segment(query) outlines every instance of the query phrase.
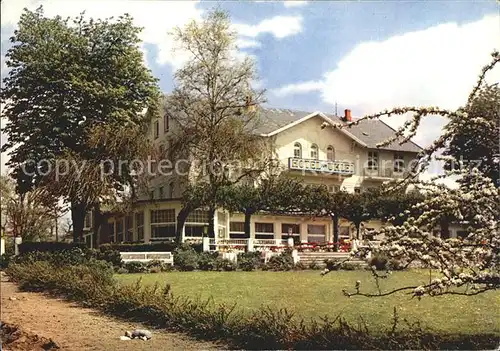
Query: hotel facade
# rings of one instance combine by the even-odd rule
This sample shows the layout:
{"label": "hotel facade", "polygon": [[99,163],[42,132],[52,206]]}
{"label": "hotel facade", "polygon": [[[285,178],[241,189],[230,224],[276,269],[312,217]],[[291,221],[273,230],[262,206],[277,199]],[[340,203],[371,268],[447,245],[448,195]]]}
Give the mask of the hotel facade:
{"label": "hotel facade", "polygon": [[[267,141],[274,158],[278,159],[282,170],[286,175],[300,179],[305,184],[325,185],[331,192],[344,191],[358,193],[378,187],[385,182],[405,177],[411,163],[422,148],[411,142],[401,145],[397,143],[378,148],[377,144],[393,136],[395,131],[381,120],[365,120],[348,128],[330,128],[336,125],[344,125],[352,120],[350,109],[345,111],[344,116],[340,117],[319,112],[307,112],[284,109],[270,109],[260,108],[258,112],[260,121],[257,133]],[[109,215],[107,226],[100,231],[100,242],[142,242],[146,243],[171,240],[175,237],[177,216],[182,207],[181,196],[186,186],[193,178],[190,173],[181,175],[173,173],[169,175],[158,175],[151,180],[149,189],[134,203],[131,213]],[[222,241],[245,244],[249,241],[264,245],[278,245],[291,234],[302,242],[328,243],[333,241],[333,226],[330,217],[292,216],[282,216],[267,214],[252,215],[250,237],[246,236],[243,229],[244,215],[239,213],[231,213],[219,208],[215,214],[214,228],[215,238],[211,238],[212,242]],[[168,149],[175,131],[175,121],[165,109],[163,117],[152,120],[148,134],[161,154]],[[183,240],[201,240],[209,226],[208,212],[199,208],[189,215],[182,231]],[[355,231],[347,220],[341,220],[339,227],[340,238],[351,238]],[[382,225],[377,219],[363,224],[363,234]],[[86,218],[86,241],[91,242],[91,213]]]}

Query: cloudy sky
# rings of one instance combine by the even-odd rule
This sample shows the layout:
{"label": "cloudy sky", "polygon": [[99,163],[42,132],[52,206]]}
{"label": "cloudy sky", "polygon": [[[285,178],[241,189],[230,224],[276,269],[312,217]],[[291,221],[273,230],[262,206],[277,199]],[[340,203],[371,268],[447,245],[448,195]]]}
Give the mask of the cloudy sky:
{"label": "cloudy sky", "polygon": [[[172,53],[172,41],[168,34],[172,27],[182,25],[191,19],[200,19],[210,8],[219,7],[229,12],[239,36],[239,45],[243,52],[255,57],[260,77],[260,85],[267,89],[268,106],[316,111],[333,112],[337,102],[339,111],[350,107],[355,117],[396,105],[437,105],[448,108],[456,108],[464,101],[481,67],[489,61],[491,50],[500,48],[500,18],[499,5],[494,1],[358,1],[225,1],[138,1],[74,0],[55,1],[5,0],[1,2],[2,73],[6,72],[3,57],[8,47],[8,38],[14,29],[24,6],[33,9],[43,4],[47,15],[75,16],[84,10],[91,17],[106,17],[129,13],[144,30],[142,34],[145,57],[148,65],[159,79],[161,87],[166,93],[173,88],[172,73],[183,64],[184,57]],[[434,118],[426,121],[416,141],[424,146],[437,135],[444,121]],[[498,81],[500,77],[498,70],[489,79]]]}

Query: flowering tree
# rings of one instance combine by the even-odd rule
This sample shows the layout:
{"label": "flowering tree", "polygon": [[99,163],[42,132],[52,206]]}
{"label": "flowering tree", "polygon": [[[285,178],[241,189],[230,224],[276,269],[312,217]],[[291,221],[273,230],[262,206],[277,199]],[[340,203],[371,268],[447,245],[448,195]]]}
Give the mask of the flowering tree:
{"label": "flowering tree", "polygon": [[[477,107],[478,98],[484,103],[487,99],[488,110],[500,111],[500,99],[485,82],[485,76],[500,60],[499,52],[494,52],[492,62],[482,69],[478,82],[471,92],[464,106],[454,112],[436,107],[401,107],[366,116],[349,124],[354,125],[363,120],[412,113],[413,117],[404,123],[389,140],[381,142],[379,147],[395,142],[404,143],[409,141],[416,133],[422,118],[433,115],[440,115],[448,118],[449,122],[444,128],[443,134],[428,147],[422,150],[419,155],[420,162],[410,171],[419,174],[432,159],[445,159],[447,164],[455,162],[461,167],[448,167],[444,174],[426,182],[408,178],[396,183],[389,191],[401,191],[401,187],[405,187],[411,184],[428,196],[414,205],[416,214],[409,216],[402,224],[389,226],[379,230],[385,237],[377,251],[398,260],[407,266],[414,261],[438,272],[434,280],[431,273],[428,283],[411,286],[405,286],[389,291],[380,290],[376,293],[363,292],[360,282],[356,282],[355,291],[345,291],[345,295],[384,296],[400,291],[406,291],[414,296],[451,294],[468,295],[475,295],[498,288],[500,283],[499,250],[500,238],[499,233],[500,193],[491,174],[492,166],[479,168],[476,162],[458,162],[459,152],[445,152],[450,150],[450,144],[456,151],[456,141],[461,139],[462,135],[474,136],[474,140],[481,140],[481,135],[489,134],[492,127],[498,129],[498,119],[483,115],[484,110]],[[462,238],[445,238],[432,235],[433,229],[439,226],[444,218],[455,218],[465,229],[466,235]],[[489,148],[476,148],[476,153],[484,153],[479,158],[491,160],[491,164],[499,164],[497,146]],[[448,176],[457,177],[460,185],[457,189],[451,189],[436,182],[437,178]],[[372,268],[372,272],[376,279],[386,278],[388,274],[381,275]],[[444,151],[445,158],[437,156]]]}

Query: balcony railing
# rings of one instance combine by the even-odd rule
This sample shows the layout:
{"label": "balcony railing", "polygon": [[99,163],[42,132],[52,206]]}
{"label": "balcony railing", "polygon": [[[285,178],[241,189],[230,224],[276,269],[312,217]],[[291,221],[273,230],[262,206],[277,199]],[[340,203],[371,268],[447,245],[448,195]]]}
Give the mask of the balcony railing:
{"label": "balcony railing", "polygon": [[407,177],[408,173],[407,171],[399,172],[395,172],[393,168],[373,168],[365,167],[363,170],[363,176],[367,177],[376,178],[402,178]]}
{"label": "balcony railing", "polygon": [[350,175],[354,174],[354,163],[346,161],[335,161],[321,160],[311,159],[295,158],[291,157],[288,162],[289,170],[295,170],[313,172],[317,172],[335,174],[341,174]]}

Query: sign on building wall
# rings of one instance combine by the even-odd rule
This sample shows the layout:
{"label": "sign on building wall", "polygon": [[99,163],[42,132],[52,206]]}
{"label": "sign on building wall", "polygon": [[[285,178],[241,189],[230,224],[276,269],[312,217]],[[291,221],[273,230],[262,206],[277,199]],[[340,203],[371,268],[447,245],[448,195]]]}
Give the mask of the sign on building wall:
{"label": "sign on building wall", "polygon": [[313,172],[318,172],[340,174],[354,174],[354,163],[349,162],[337,161],[316,160],[295,158],[289,158],[289,169],[293,170],[297,170]]}

